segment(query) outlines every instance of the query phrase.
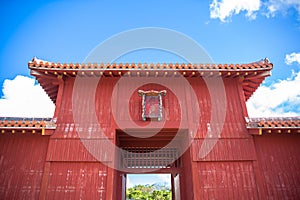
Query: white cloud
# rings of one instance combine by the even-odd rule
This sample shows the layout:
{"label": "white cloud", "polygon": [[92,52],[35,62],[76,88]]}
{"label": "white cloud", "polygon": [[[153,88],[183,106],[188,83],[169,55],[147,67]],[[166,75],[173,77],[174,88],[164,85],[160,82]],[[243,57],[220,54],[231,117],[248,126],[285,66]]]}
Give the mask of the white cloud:
{"label": "white cloud", "polygon": [[276,12],[285,12],[290,8],[295,8],[298,13],[299,16],[300,14],[300,1],[298,0],[270,0],[266,2],[265,1],[266,8],[267,6],[267,11],[266,16],[268,17],[272,16],[273,17],[275,16]]}
{"label": "white cloud", "polygon": [[300,17],[300,0],[270,0],[266,1],[256,0],[214,0],[210,5],[210,17],[214,19],[219,19],[223,22],[227,22],[232,15],[236,15],[243,11],[247,12],[246,13],[246,17],[250,19],[255,19],[258,12],[268,17],[274,17],[276,13],[280,12],[281,13],[285,13],[289,9],[295,9]]}
{"label": "white cloud", "polygon": [[171,175],[169,174],[157,174],[157,178],[161,181],[157,181],[160,182],[170,184],[171,180]]}
{"label": "white cloud", "polygon": [[13,80],[5,79],[3,86],[3,92],[4,96],[0,100],[0,116],[7,117],[52,117],[54,112],[54,105],[50,99],[41,87],[41,86],[35,83],[35,79],[18,75]]}
{"label": "white cloud", "polygon": [[126,181],[126,187],[129,188],[135,187],[133,186],[135,185],[131,182],[130,177],[131,176],[127,176]]}
{"label": "white cloud", "polygon": [[213,18],[219,18],[222,22],[226,22],[233,14],[238,14],[242,11],[246,11],[246,16],[251,19],[255,19],[256,17],[256,13],[260,8],[260,4],[261,6],[260,0],[220,0],[222,1],[217,0],[213,0],[213,1],[210,5],[210,17]]}
{"label": "white cloud", "polygon": [[259,87],[252,97],[248,100],[247,105],[248,112],[250,117],[272,117],[278,116],[276,117],[287,116],[300,116],[300,70],[298,73],[293,72],[291,77],[285,80],[281,80],[271,85],[270,87],[264,86]]}
{"label": "white cloud", "polygon": [[290,65],[294,62],[298,62],[296,63],[300,64],[300,53],[296,53],[294,52],[290,54],[286,54],[285,61],[286,64]]}

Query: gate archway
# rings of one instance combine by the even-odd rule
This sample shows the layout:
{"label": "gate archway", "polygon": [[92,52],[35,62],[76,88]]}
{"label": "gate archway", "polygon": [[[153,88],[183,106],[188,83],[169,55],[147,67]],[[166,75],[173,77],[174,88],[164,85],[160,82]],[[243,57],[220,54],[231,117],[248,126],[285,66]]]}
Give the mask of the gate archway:
{"label": "gate archway", "polygon": [[[146,137],[150,130],[126,130],[127,134],[123,131],[116,131],[117,138],[116,144],[124,150],[120,155],[116,155],[116,163],[121,170],[116,173],[118,173],[116,185],[117,190],[116,193],[117,199],[125,199],[126,183],[127,174],[157,174],[162,173],[171,174],[171,180],[172,198],[173,200],[184,199],[189,199],[187,198],[194,193],[188,191],[193,189],[191,177],[188,174],[191,169],[190,149],[188,148],[186,152],[182,155],[180,155],[183,147],[189,139],[187,130],[177,131],[179,130],[163,129],[153,136],[151,137]],[[127,132],[137,132],[143,137],[133,137]],[[176,136],[176,140],[171,147],[169,145],[170,141],[174,139],[176,134],[181,134]]]}

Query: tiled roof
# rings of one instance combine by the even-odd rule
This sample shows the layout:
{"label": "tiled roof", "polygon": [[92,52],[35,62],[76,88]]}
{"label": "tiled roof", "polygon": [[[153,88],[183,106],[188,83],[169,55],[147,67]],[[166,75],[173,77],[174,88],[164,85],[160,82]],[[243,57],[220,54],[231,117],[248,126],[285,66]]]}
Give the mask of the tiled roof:
{"label": "tiled roof", "polygon": [[201,70],[218,71],[227,71],[225,72],[234,71],[249,71],[253,70],[257,71],[262,70],[268,70],[272,69],[273,65],[269,61],[268,59],[260,60],[261,61],[245,64],[203,64],[193,63],[195,64],[187,63],[155,63],[157,64],[151,63],[150,64],[146,63],[142,64],[142,63],[108,63],[107,64],[103,63],[97,64],[99,63],[81,63],[83,64],[75,63],[58,63],[50,62],[38,59],[39,58],[34,57],[33,60],[28,63],[30,69],[66,70],[71,70],[75,71],[82,70],[198,70],[203,71]]}
{"label": "tiled roof", "polygon": [[7,117],[0,117],[0,127],[1,133],[9,132],[16,133],[14,132],[19,132],[24,133],[30,131],[33,133],[37,132],[41,132],[41,133],[46,129],[51,129],[55,130],[56,126],[55,122],[53,122],[52,118],[27,118]]}
{"label": "tiled roof", "polygon": [[251,118],[247,120],[247,128],[250,129],[254,129],[259,130],[259,134],[276,132],[279,133],[289,133],[293,132],[300,133],[300,117],[280,117],[282,118],[276,117],[278,118]]}
{"label": "tiled roof", "polygon": [[[247,129],[251,130],[251,133],[255,135],[261,135],[265,133],[300,133],[300,117],[284,117],[270,118],[272,117],[266,118],[246,118],[247,124]],[[0,117],[0,129],[2,134],[8,131],[13,133],[19,132],[26,133],[29,129],[33,133],[40,131],[43,135],[43,129],[55,130],[56,125],[52,118],[27,118],[5,117]]]}
{"label": "tiled roof", "polygon": [[161,63],[154,64],[128,63],[122,64],[110,63],[106,64],[100,63],[89,64],[83,63],[82,64],[76,63],[62,63],[64,64],[45,61],[37,58],[32,58],[34,59],[27,64],[30,70],[32,75],[35,76],[50,98],[55,103],[58,90],[58,83],[53,83],[55,78],[83,76],[94,77],[99,77],[103,76],[112,77],[128,76],[135,77],[176,77],[180,75],[187,77],[207,77],[211,78],[215,77],[232,78],[240,77],[244,80],[242,84],[246,100],[248,100],[253,93],[269,74],[274,65],[267,59],[261,60],[260,61],[246,64],[209,64],[173,63],[165,64],[167,63],[159,64]]}

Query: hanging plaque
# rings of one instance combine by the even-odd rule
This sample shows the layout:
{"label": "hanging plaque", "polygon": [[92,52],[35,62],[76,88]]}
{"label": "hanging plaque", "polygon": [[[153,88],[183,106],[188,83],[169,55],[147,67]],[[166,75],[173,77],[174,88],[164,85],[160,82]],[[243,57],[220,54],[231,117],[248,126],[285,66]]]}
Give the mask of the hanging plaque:
{"label": "hanging plaque", "polygon": [[141,97],[142,95],[142,119],[143,121],[150,120],[156,120],[161,121],[162,117],[162,96],[165,96],[166,94],[166,90],[157,91],[153,90],[147,91],[139,90],[138,93]]}

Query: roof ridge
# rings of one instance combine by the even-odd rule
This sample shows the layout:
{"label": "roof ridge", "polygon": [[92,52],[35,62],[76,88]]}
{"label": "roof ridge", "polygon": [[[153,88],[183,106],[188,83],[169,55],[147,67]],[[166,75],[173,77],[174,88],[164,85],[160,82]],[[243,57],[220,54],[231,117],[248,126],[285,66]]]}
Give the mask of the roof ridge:
{"label": "roof ridge", "polygon": [[119,65],[127,65],[125,64],[134,65],[132,64],[136,65],[140,64],[145,65],[145,64],[149,65],[153,64],[154,65],[160,64],[158,65],[171,65],[169,64],[177,65],[175,64],[182,65],[190,65],[188,64],[197,65],[221,65],[245,65],[264,64],[272,64],[269,60],[268,58],[261,59],[258,61],[247,63],[225,63],[209,62],[203,63],[197,62],[193,63],[189,62],[155,62],[157,63],[151,62],[152,63],[144,62],[108,62],[110,63],[103,62],[97,63],[99,62],[90,63],[92,62],[84,62],[80,63],[76,62],[68,62],[70,63],[63,62],[65,63],[58,62],[54,62],[45,60],[38,58],[35,55],[32,60],[27,63],[35,63],[40,64],[41,62],[44,63],[51,63],[65,65],[65,64],[69,65],[74,64],[84,65],[93,64],[98,64],[110,65],[114,64]]}
{"label": "roof ridge", "polygon": [[7,121],[5,120],[10,121],[35,121],[33,120],[38,121],[52,121],[53,119],[54,118],[40,117],[0,117],[0,121]]}
{"label": "roof ridge", "polygon": [[279,121],[292,120],[300,120],[300,116],[295,116],[291,117],[260,117],[248,118],[248,121],[251,122],[266,121],[277,121],[281,120]]}

